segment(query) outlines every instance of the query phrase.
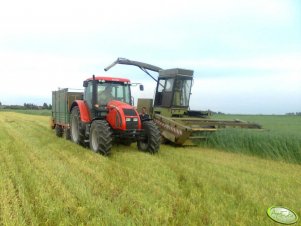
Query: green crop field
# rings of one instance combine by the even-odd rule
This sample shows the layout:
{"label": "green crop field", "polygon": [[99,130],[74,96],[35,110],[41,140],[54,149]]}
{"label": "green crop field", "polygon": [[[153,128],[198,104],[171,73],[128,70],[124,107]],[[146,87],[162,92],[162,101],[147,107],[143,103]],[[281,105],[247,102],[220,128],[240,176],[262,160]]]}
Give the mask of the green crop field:
{"label": "green crop field", "polygon": [[211,147],[223,150],[254,155],[266,158],[279,160],[301,164],[301,116],[265,116],[261,115],[255,116],[244,116],[223,115],[214,117],[218,119],[238,119],[252,122],[256,122],[262,125],[263,129],[259,131],[257,130],[235,129],[231,129],[221,130],[211,135],[207,142],[200,144],[204,147]]}
{"label": "green crop field", "polygon": [[[209,148],[209,143],[204,147],[190,147],[182,148],[162,145],[159,153],[155,155],[139,152],[134,144],[129,147],[115,145],[109,158],[93,153],[88,149],[61,138],[57,138],[49,126],[49,117],[0,111],[0,225],[193,225],[257,225],[278,225],[267,217],[266,211],[268,207],[275,205],[283,205],[292,209],[301,217],[301,165],[279,158],[275,160],[241,151],[237,147],[235,153]],[[258,123],[266,124],[272,135],[269,139],[275,139],[279,133],[300,137],[300,118],[285,118],[282,126],[281,118],[270,116]]]}

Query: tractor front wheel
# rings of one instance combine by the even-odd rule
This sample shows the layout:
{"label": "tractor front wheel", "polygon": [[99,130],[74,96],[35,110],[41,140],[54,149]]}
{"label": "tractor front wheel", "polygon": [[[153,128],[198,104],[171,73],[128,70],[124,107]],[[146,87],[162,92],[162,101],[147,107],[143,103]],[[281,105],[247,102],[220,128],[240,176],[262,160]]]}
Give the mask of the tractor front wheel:
{"label": "tractor front wheel", "polygon": [[106,156],[110,154],[110,152],[112,145],[111,129],[106,121],[98,120],[96,120],[92,122],[92,123],[90,131],[90,138],[89,136],[90,147],[92,151],[102,154]]}
{"label": "tractor front wheel", "polygon": [[84,142],[84,132],[82,131],[80,123],[81,123],[80,114],[79,108],[78,107],[74,107],[71,112],[71,116],[70,131],[70,136],[72,141],[78,144],[83,144]]}
{"label": "tractor front wheel", "polygon": [[160,142],[161,138],[159,129],[157,127],[153,121],[144,121],[143,123],[144,135],[145,133],[144,139],[138,141],[137,144],[139,150],[141,151],[145,151],[150,153],[153,154],[158,152],[160,146]]}

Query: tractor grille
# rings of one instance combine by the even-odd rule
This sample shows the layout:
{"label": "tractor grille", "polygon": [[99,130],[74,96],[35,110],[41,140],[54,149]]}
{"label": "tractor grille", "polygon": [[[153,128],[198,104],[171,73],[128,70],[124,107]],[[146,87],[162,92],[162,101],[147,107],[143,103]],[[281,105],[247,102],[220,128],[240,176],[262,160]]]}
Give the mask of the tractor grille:
{"label": "tractor grille", "polygon": [[129,121],[127,122],[126,123],[126,128],[127,130],[131,130],[138,129],[138,121]]}
{"label": "tractor grille", "polygon": [[136,111],[132,109],[123,109],[124,114],[127,116],[137,116]]}

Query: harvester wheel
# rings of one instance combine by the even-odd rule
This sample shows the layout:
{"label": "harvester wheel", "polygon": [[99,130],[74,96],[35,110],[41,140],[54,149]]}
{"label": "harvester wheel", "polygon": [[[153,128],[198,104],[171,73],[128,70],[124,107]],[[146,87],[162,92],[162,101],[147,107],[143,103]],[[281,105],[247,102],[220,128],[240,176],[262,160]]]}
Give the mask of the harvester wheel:
{"label": "harvester wheel", "polygon": [[153,154],[157,152],[158,152],[160,146],[161,138],[159,129],[157,127],[153,121],[144,121],[143,124],[143,128],[145,132],[145,139],[143,140],[139,140],[137,143],[138,148],[140,151],[144,151],[149,152]]}
{"label": "harvester wheel", "polygon": [[110,154],[111,146],[112,148],[112,143],[111,130],[107,122],[102,120],[96,120],[92,122],[92,123],[90,131],[90,138],[89,136],[90,147],[92,151],[105,155],[105,156]]}
{"label": "harvester wheel", "polygon": [[63,136],[63,130],[62,126],[58,125],[57,126],[56,124],[55,129],[56,136],[61,137]]}
{"label": "harvester wheel", "polygon": [[81,121],[80,116],[80,112],[78,107],[74,107],[71,112],[71,117],[70,132],[71,140],[76,143],[79,144],[84,144],[84,134],[82,130],[81,131],[80,123]]}

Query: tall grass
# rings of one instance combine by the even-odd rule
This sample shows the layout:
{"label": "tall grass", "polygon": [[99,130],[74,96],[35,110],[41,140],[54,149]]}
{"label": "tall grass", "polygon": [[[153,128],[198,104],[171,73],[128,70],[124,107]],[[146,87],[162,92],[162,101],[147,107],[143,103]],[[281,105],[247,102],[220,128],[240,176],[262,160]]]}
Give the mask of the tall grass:
{"label": "tall grass", "polygon": [[[301,116],[231,116],[232,117],[259,122],[265,128],[261,131],[259,130],[237,129],[226,129],[210,134],[208,140],[204,143],[200,145],[238,153],[245,153],[250,155],[254,155],[269,159],[281,160],[284,161],[301,164]],[[229,119],[230,116],[220,116],[224,119]]]}
{"label": "tall grass", "polygon": [[297,163],[301,164],[301,137],[295,135],[291,135],[269,131],[254,131],[239,129],[226,129],[217,132],[210,135],[205,145],[208,147],[215,148],[238,153],[244,153],[258,156],[270,159],[283,160],[288,162]]}

